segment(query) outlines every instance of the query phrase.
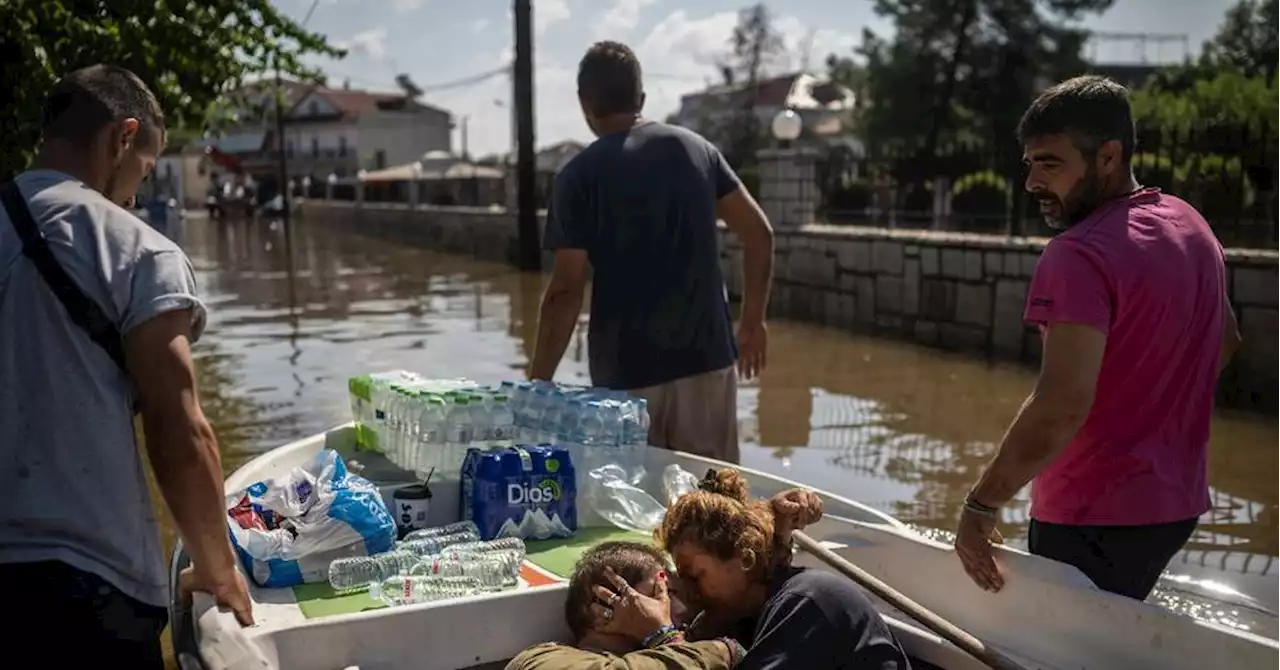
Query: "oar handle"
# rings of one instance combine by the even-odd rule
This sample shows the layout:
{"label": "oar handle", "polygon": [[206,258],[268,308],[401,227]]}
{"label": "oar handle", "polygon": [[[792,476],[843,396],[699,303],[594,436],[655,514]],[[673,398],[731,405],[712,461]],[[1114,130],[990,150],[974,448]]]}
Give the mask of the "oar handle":
{"label": "oar handle", "polygon": [[890,604],[922,623],[931,630],[994,670],[1028,670],[1030,669],[995,649],[894,589],[869,573],[828,549],[801,531],[793,531],[793,538],[799,546]]}

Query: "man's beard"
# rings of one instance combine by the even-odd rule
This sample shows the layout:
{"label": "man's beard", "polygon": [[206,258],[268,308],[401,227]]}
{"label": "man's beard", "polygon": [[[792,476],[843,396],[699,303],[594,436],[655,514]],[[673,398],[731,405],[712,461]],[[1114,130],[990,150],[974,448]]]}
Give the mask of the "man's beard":
{"label": "man's beard", "polygon": [[1060,230],[1070,228],[1084,220],[1096,209],[1103,199],[1103,186],[1094,169],[1091,165],[1085,173],[1076,183],[1064,198],[1060,199],[1055,194],[1047,193],[1036,196],[1039,201],[1053,203],[1057,212],[1056,217],[1047,213],[1043,215],[1046,223],[1051,229]]}

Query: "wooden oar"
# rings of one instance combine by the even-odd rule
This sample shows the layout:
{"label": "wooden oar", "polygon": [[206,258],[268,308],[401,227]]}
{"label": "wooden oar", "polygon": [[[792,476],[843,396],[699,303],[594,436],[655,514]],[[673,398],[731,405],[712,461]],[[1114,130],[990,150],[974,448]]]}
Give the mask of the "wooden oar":
{"label": "wooden oar", "polygon": [[898,609],[908,614],[937,634],[995,670],[1030,670],[1025,666],[1015,661],[999,651],[986,645],[982,641],[897,591],[877,578],[825,547],[801,531],[793,531],[793,538],[799,546]]}

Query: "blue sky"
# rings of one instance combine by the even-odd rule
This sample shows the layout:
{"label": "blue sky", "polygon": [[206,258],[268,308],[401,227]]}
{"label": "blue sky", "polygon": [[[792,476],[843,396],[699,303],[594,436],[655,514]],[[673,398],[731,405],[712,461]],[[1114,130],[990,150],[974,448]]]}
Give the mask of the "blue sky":
{"label": "blue sky", "polygon": [[[591,140],[578,108],[573,83],[577,59],[595,39],[620,39],[637,51],[646,73],[647,115],[660,119],[678,106],[680,94],[698,89],[716,78],[714,63],[723,52],[739,8],[749,3],[741,0],[534,0],[538,146],[566,139]],[[448,82],[498,68],[511,56],[511,0],[320,0],[308,26],[351,50],[346,59],[313,61],[331,74],[331,86],[349,78],[354,89],[394,90],[393,76],[407,71],[420,86]],[[829,52],[847,53],[858,43],[864,26],[885,34],[892,28],[873,15],[871,0],[790,0],[770,4],[788,49],[773,68],[781,70],[801,68],[808,52],[810,68],[818,69]],[[1187,34],[1193,52],[1212,35],[1232,0],[1117,0],[1109,13],[1086,21],[1086,26],[1101,31]],[[423,100],[467,117],[469,148],[474,155],[510,149],[510,79],[499,75],[479,84],[427,93]],[[1141,56],[1134,44],[1101,43],[1094,52],[1099,60],[1133,62]],[[1147,59],[1181,59],[1181,45],[1147,46]],[[301,20],[313,0],[274,0],[284,11]],[[460,144],[460,133],[453,138],[456,151]]]}

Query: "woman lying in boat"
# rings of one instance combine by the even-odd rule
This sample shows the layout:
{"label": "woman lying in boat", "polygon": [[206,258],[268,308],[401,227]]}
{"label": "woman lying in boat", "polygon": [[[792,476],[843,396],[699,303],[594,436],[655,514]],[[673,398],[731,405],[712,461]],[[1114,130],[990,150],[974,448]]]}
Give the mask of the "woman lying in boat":
{"label": "woman lying in boat", "polygon": [[[508,663],[507,670],[719,670],[735,667],[746,653],[739,643],[728,637],[698,641],[686,640],[684,626],[687,609],[681,602],[678,579],[672,579],[668,556],[651,545],[637,542],[606,542],[589,549],[579,559],[571,576],[566,603],[566,622],[575,640],[573,645],[554,643],[541,644],[527,649]],[[636,592],[643,594],[663,623],[653,627],[659,634],[634,638],[609,631],[609,617],[600,616],[601,610],[593,611],[597,585],[607,582],[606,574],[630,582]],[[783,550],[789,545],[791,530],[804,528],[822,517],[822,500],[810,491],[793,489],[777,494],[767,503],[777,520],[775,540]],[[790,551],[778,551],[779,560],[789,560]],[[624,609],[621,617],[636,616],[636,611]]]}
{"label": "woman lying in boat", "polygon": [[[706,608],[690,632],[692,637],[727,633],[747,647],[747,653],[736,668],[756,670],[808,670],[820,668],[836,670],[906,670],[911,666],[905,653],[868,598],[847,579],[832,572],[791,567],[789,559],[790,545],[776,542],[777,520],[768,502],[749,500],[747,482],[735,469],[710,470],[696,491],[679,498],[668,512],[654,539],[673,556],[688,603]],[[621,575],[605,573],[610,585],[597,587],[594,611],[609,622],[602,629],[634,639],[648,639],[666,629],[661,597],[651,597],[632,587]]]}
{"label": "woman lying in boat", "polygon": [[[506,670],[612,670],[756,668],[907,670],[910,666],[898,643],[866,597],[841,576],[790,567],[790,531],[816,521],[820,514],[790,516],[778,500],[749,502],[746,482],[735,470],[710,471],[697,490],[675,501],[654,538],[671,552],[681,568],[680,593],[672,599],[661,555],[640,544],[629,555],[644,565],[637,567],[615,555],[600,561],[586,554],[575,571],[565,612],[578,641],[577,649],[555,644],[535,646],[513,659]],[[686,610],[681,599],[706,608],[687,631],[678,625]],[[597,639],[609,642],[612,651],[598,650]],[[739,641],[749,649],[744,657]]]}

